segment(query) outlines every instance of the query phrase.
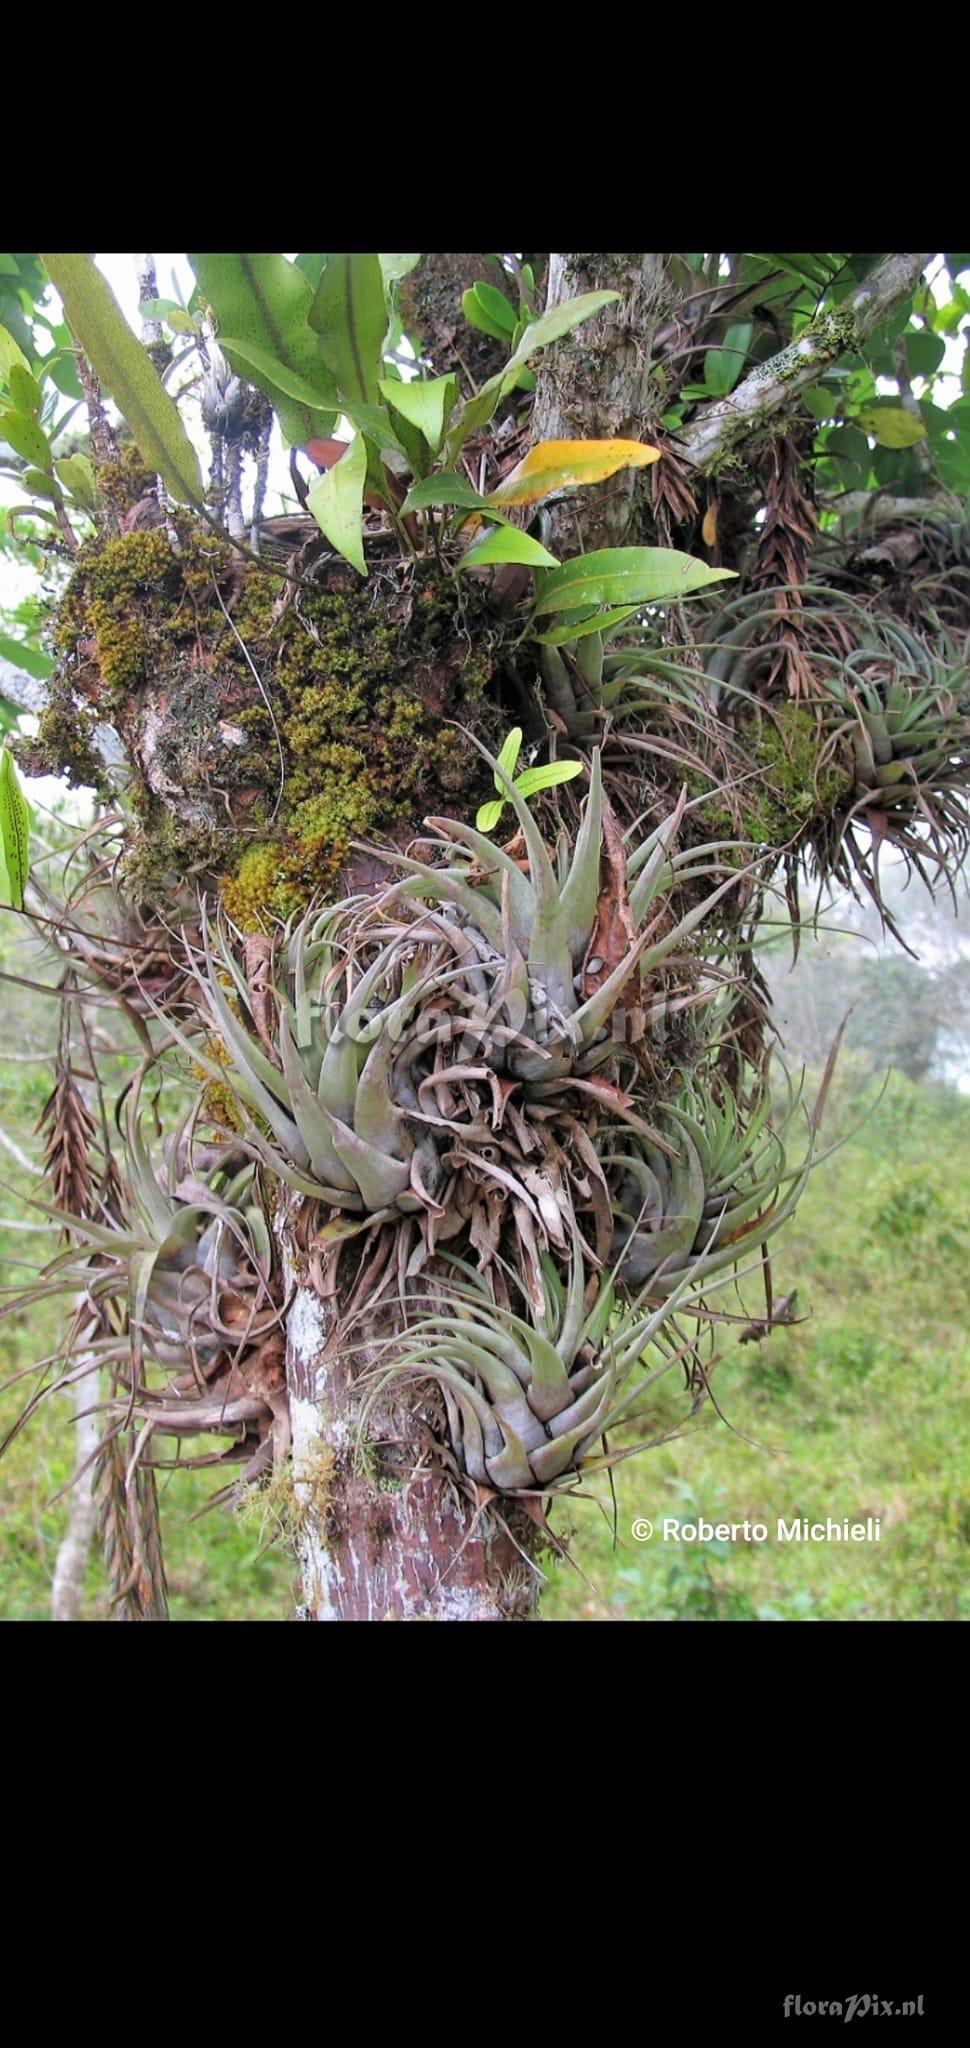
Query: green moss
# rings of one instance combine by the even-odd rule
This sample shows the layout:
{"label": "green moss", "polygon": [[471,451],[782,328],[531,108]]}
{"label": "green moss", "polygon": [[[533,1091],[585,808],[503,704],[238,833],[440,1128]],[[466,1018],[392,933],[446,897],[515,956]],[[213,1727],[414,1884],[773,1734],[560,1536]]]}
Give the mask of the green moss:
{"label": "green moss", "polygon": [[104,760],[93,750],[93,733],[98,721],[96,712],[88,706],[77,707],[62,675],[56,673],[50,684],[48,698],[40,717],[36,736],[14,742],[14,754],[28,775],[53,774],[64,778],[71,787],[83,787],[106,793],[107,785]]}
{"label": "green moss", "polygon": [[177,566],[164,532],[156,527],[120,536],[106,543],[90,542],[80,552],[72,580],[61,606],[54,647],[63,655],[75,653],[78,642],[95,641],[94,656],[102,685],[110,698],[136,686],[144,679],[152,645],[151,618],[160,596],[169,596],[168,584]]}
{"label": "green moss", "polygon": [[[738,787],[734,795],[736,810],[720,796],[713,796],[697,810],[698,821],[711,838],[743,837],[753,846],[783,846],[805,833],[815,820],[836,811],[852,786],[852,773],[839,759],[824,755],[824,733],[811,712],[794,703],[784,704],[748,728],[746,738],[751,767],[760,772]],[[702,793],[703,785],[697,775],[687,777],[691,795]]]}
{"label": "green moss", "polygon": [[216,869],[224,858],[225,837],[202,826],[194,827],[173,816],[158,799],[142,790],[135,805],[139,824],[124,863],[124,883],[130,892],[147,902],[158,902],[176,890],[194,875],[201,875]]}
{"label": "green moss", "polygon": [[[472,726],[497,752],[508,720],[487,694],[496,659],[497,623],[484,611],[458,619],[454,583],[426,574],[418,587],[391,593],[374,577],[365,585],[338,569],[330,588],[302,590],[299,602],[274,621],[275,591],[259,573],[249,575],[233,619],[270,687],[286,760],[285,802],[274,841],[247,849],[221,886],[226,907],[243,929],[256,929],[265,915],[286,917],[331,886],[348,857],[351,839],[388,834],[434,810],[459,808],[470,812],[491,787],[487,766],[452,720]],[[264,751],[275,744],[267,712],[256,706],[237,720]],[[239,662],[240,650],[228,631],[219,644],[220,659]]]}
{"label": "green moss", "polygon": [[155,486],[155,478],[146,465],[133,441],[119,438],[116,461],[97,465],[97,486],[100,497],[105,501],[117,518],[121,518],[128,509]]}
{"label": "green moss", "polygon": [[[436,569],[387,561],[364,582],[340,561],[325,562],[282,607],[280,578],[259,568],[242,573],[229,548],[176,507],[177,554],[160,526],[89,542],[81,549],[57,619],[56,642],[63,685],[56,728],[51,713],[47,766],[71,763],[78,777],[91,781],[88,725],[101,719],[116,723],[136,756],[150,714],[152,787],[172,794],[172,807],[137,789],[141,826],[128,863],[129,882],[150,894],[187,872],[222,873],[226,907],[244,929],[256,929],[266,916],[287,916],[333,885],[356,838],[393,836],[433,811],[457,810],[468,816],[491,788],[489,769],[460,727],[469,726],[497,753],[509,721],[490,693],[503,630],[479,592],[462,589]],[[185,830],[182,793],[206,826]],[[282,803],[278,799],[280,749],[285,773]],[[222,589],[231,620],[216,600],[214,584]]]}

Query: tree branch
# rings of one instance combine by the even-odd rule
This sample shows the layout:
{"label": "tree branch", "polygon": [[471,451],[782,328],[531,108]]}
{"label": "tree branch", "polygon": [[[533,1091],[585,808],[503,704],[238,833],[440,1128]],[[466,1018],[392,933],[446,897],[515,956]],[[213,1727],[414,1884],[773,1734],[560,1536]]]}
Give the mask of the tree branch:
{"label": "tree branch", "polygon": [[785,349],[752,371],[729,397],[705,407],[676,437],[677,455],[703,473],[711,474],[736,448],[788,404],[799,391],[817,381],[822,371],[839,357],[857,350],[861,342],[914,287],[932,254],[888,255],[844,305],[822,313]]}
{"label": "tree branch", "polygon": [[0,695],[21,710],[37,715],[41,713],[47,702],[47,688],[43,682],[32,677],[0,655]]}

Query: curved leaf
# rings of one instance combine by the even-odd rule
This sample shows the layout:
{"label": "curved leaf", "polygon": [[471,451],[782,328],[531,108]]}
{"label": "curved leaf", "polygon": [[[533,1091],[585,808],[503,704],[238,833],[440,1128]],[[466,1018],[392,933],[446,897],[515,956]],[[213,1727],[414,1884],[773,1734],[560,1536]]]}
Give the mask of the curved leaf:
{"label": "curved leaf", "polygon": [[21,412],[5,411],[0,414],[0,439],[5,441],[27,462],[49,472],[51,465],[51,449],[47,437],[35,419]]}
{"label": "curved leaf", "polygon": [[22,911],[29,866],[30,811],[20,787],[11,753],[5,746],[0,748],[0,902]]}
{"label": "curved leaf", "polygon": [[439,449],[447,422],[456,399],[458,386],[456,377],[449,375],[425,381],[416,379],[406,383],[387,379],[379,379],[379,390],[386,402],[409,423],[418,428],[434,455]]}
{"label": "curved leaf", "polygon": [[161,476],[169,495],[179,503],[202,504],[204,491],[199,464],[175,404],[162,385],[155,367],[128,325],[108,283],[99,273],[90,254],[42,254],[46,269],[61,298],[71,331],[130,427],[139,452],[150,468]]}
{"label": "curved leaf", "polygon": [[601,604],[610,606],[678,601],[683,597],[719,581],[734,579],[736,572],[710,566],[678,550],[663,548],[623,548],[601,550],[574,558],[546,577],[536,603],[537,612],[554,613]]}
{"label": "curved leaf", "polygon": [[208,254],[188,255],[201,291],[215,315],[221,332],[229,333],[247,348],[259,350],[304,381],[318,397],[314,408],[298,400],[279,398],[279,387],[268,383],[263,372],[237,358],[221,343],[234,371],[254,382],[273,399],[283,434],[290,444],[300,446],[313,434],[328,431],[321,419],[320,406],[332,408],[331,425],[338,415],[337,395],[308,318],[314,295],[311,283],[298,267],[279,254]]}
{"label": "curved leaf", "polygon": [[452,471],[443,471],[422,480],[411,487],[401,508],[402,515],[418,510],[441,507],[454,507],[477,512],[494,523],[511,524],[505,514],[495,507],[460,474]]}
{"label": "curved leaf", "polygon": [[468,550],[458,564],[459,570],[494,563],[516,563],[543,568],[558,567],[558,559],[538,541],[509,525],[493,530]]}
{"label": "curved leaf", "polygon": [[341,397],[374,405],[378,401],[383,342],[389,320],[383,275],[378,254],[329,254],[308,314],[310,327],[319,338],[320,353]]}
{"label": "curved leaf", "polygon": [[902,407],[886,407],[872,406],[861,411],[857,416],[859,424],[864,432],[874,438],[879,446],[891,449],[904,449],[915,445],[926,438],[927,430],[923,420]]}
{"label": "curved leaf", "polygon": [[[219,343],[230,362],[238,358],[247,373],[257,372],[260,386],[271,397],[278,395],[291,399],[316,413],[327,412],[333,417],[335,395],[331,387],[325,396],[310,382],[254,342],[241,340],[220,331]],[[257,381],[252,375],[249,381]]]}
{"label": "curved leaf", "polygon": [[555,491],[583,487],[602,481],[624,467],[646,467],[660,459],[660,450],[652,445],[633,440],[614,439],[573,441],[551,440],[539,442],[488,497],[489,505],[521,505],[536,502]]}
{"label": "curved leaf", "polygon": [[505,368],[484,384],[474,398],[465,405],[446,442],[446,460],[451,464],[469,434],[490,421],[502,396],[512,390],[525,363],[539,349],[561,338],[607,304],[616,301],[620,295],[617,291],[598,291],[579,295],[562,303],[529,325]]}
{"label": "curved leaf", "polygon": [[367,449],[363,437],[358,434],[345,455],[321,476],[308,495],[306,506],[329,541],[360,574],[367,575],[363,549],[363,496],[367,470]]}

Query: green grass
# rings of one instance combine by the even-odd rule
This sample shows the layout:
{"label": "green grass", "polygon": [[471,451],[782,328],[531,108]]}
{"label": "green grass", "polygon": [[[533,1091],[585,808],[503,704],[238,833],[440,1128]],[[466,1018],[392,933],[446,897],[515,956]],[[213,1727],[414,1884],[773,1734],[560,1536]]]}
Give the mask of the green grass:
{"label": "green grass", "polygon": [[[804,1323],[725,1353],[715,1376],[715,1394],[730,1428],[708,1408],[679,1440],[645,1452],[617,1468],[617,1540],[614,1548],[608,1487],[597,1485],[606,1513],[591,1502],[571,1502],[553,1522],[572,1529],[573,1566],[553,1565],[542,1607],[544,1619],[960,1619],[969,1616],[970,1472],[967,1459],[970,1261],[970,1102],[946,1087],[894,1078],[880,1108],[861,1132],[813,1175],[796,1218],[776,1244],[776,1295],[797,1284]],[[632,1540],[631,1523],[639,1516],[661,1525],[664,1517],[722,1522],[764,1521],[770,1541],[696,1544]],[[879,1544],[780,1545],[774,1540],[777,1517],[861,1521],[881,1517]],[[832,1103],[827,1134],[847,1128],[873,1095],[857,1096],[850,1076]]]}

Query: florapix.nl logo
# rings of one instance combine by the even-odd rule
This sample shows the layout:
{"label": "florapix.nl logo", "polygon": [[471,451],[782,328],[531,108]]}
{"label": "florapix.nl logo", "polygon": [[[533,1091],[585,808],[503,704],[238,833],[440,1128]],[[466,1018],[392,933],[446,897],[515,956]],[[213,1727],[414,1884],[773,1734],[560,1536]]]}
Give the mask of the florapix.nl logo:
{"label": "florapix.nl logo", "polygon": [[815,2015],[839,2018],[845,2023],[861,2018],[879,2016],[922,2016],[924,2011],[923,1995],[907,2000],[883,1999],[875,1994],[853,1994],[844,1999],[803,1999],[799,1994],[788,1994],[783,2001],[784,2018],[811,2016]]}

